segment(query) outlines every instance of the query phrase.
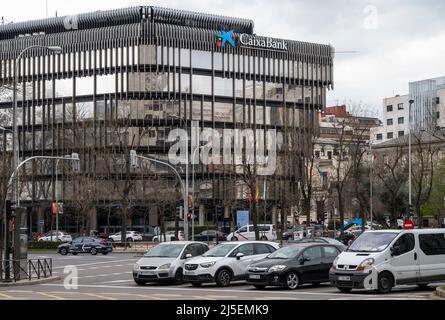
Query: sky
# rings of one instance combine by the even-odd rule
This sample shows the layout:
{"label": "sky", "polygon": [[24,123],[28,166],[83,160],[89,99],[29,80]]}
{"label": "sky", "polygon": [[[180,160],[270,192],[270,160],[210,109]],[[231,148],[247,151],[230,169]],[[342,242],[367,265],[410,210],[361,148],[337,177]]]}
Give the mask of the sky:
{"label": "sky", "polygon": [[328,93],[327,105],[362,103],[370,115],[381,115],[383,98],[400,94],[408,94],[408,82],[445,75],[445,1],[441,0],[314,0],[158,0],[149,1],[128,0],[16,0],[3,2],[0,11],[0,17],[4,17],[5,21],[16,22],[55,16],[56,11],[58,16],[139,5],[151,5],[252,19],[256,25],[254,31],[257,35],[334,45],[336,51],[334,66],[334,89]]}

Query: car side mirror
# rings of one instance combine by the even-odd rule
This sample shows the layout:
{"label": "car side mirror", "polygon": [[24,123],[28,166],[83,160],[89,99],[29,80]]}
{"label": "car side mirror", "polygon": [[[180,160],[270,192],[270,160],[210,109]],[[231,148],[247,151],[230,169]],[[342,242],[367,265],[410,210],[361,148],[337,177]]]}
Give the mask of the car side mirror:
{"label": "car side mirror", "polygon": [[188,253],[185,255],[185,259],[189,259],[193,257],[192,254]]}
{"label": "car side mirror", "polygon": [[237,253],[236,255],[236,259],[239,260],[243,257],[246,256],[242,253]]}

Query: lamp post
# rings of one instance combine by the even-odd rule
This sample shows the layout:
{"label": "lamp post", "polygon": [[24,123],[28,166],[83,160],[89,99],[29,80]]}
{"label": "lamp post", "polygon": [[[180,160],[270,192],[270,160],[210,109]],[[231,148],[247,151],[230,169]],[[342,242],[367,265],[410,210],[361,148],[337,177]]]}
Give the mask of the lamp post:
{"label": "lamp post", "polygon": [[[409,187],[409,214],[411,214],[412,204],[412,169],[411,148],[411,111],[412,105],[414,102],[414,100],[409,100],[409,104],[408,131],[409,131],[408,138],[408,145],[409,169],[408,167],[409,173],[409,183],[408,181]],[[420,221],[418,223],[420,226]]]}
{"label": "lamp post", "polygon": [[[137,164],[137,158],[141,159],[164,165],[168,167],[173,170],[181,185],[183,192],[184,214],[184,231],[187,229],[188,225],[186,222],[187,217],[185,209],[188,208],[188,190],[187,190],[185,185],[181,178],[180,174],[179,173],[174,166],[167,162],[155,159],[142,156],[138,155],[137,154],[135,150],[131,150],[130,153],[130,158],[131,164],[135,169],[138,165]],[[186,242],[189,238],[185,238]],[[184,237],[186,237],[186,234],[184,234]]]}
{"label": "lamp post", "polygon": [[[55,171],[55,190],[54,199],[57,206],[58,204],[57,190],[58,184],[58,169],[59,161],[62,159],[58,159],[56,160]],[[57,207],[56,218],[56,240],[60,239],[59,238],[59,210]],[[68,159],[70,158],[73,158],[72,155],[66,155],[63,157]]]}
{"label": "lamp post", "polygon": [[192,210],[192,223],[191,221],[192,227],[192,241],[194,241],[194,220],[195,194],[195,173],[194,169],[195,161],[194,161],[196,154],[197,151],[202,149],[206,147],[204,146],[200,146],[202,147],[196,147],[193,153],[191,161],[192,161],[192,201],[193,205]]}
{"label": "lamp post", "polygon": [[372,151],[372,141],[370,141],[369,144],[371,158],[370,175],[370,229],[373,230],[373,167],[374,157]]}

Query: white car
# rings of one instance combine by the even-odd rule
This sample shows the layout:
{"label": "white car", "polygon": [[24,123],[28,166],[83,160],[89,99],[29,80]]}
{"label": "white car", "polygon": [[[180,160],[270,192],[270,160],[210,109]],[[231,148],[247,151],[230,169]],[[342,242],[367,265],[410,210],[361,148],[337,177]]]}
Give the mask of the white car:
{"label": "white car", "polygon": [[[127,231],[126,234],[126,242],[142,241],[143,240],[142,235],[135,231]],[[109,237],[110,240],[114,242],[121,242],[121,231],[110,236]]]}
{"label": "white car", "polygon": [[133,268],[133,277],[136,284],[143,285],[149,282],[166,282],[170,281],[176,284],[182,284],[183,280],[183,270],[185,262],[194,257],[199,256],[206,252],[209,248],[207,244],[199,242],[183,242],[167,242],[161,243],[149,250],[141,259],[137,261]]}
{"label": "white car", "polygon": [[[169,231],[165,233],[165,238],[167,242],[175,241],[183,241],[185,240],[184,233],[183,231],[178,231],[178,235],[179,239],[177,240],[175,238],[175,232],[173,231]],[[161,236],[157,236],[153,237],[152,241],[155,242],[163,242],[164,240],[164,235],[159,235]]]}
{"label": "white car", "polygon": [[184,281],[192,283],[193,286],[199,286],[203,283],[215,282],[220,287],[230,286],[231,281],[241,280],[245,280],[245,275],[250,264],[256,261],[263,259],[271,253],[279,249],[279,245],[273,242],[259,241],[249,241],[245,242],[226,242],[211,249],[201,256],[190,260],[185,264],[184,273]]}
{"label": "white car", "polygon": [[59,231],[58,236],[57,235],[57,231],[49,231],[51,232],[47,232],[45,235],[38,238],[38,241],[54,241],[67,242],[71,242],[72,240],[72,236],[64,232]]}
{"label": "white car", "polygon": [[[255,240],[255,231],[253,225],[246,225],[231,233],[227,237],[227,241],[250,241]],[[258,225],[259,231],[260,240],[265,241],[276,241],[277,237],[275,226],[271,224],[261,224],[263,225]]]}
{"label": "white car", "polygon": [[330,279],[331,285],[336,287],[343,292],[349,292],[353,289],[359,289],[376,290],[381,293],[389,293],[395,285],[416,285],[424,287],[429,283],[445,281],[445,229],[416,229],[414,230],[390,230],[368,231],[360,235],[350,246],[335,259],[330,271]]}

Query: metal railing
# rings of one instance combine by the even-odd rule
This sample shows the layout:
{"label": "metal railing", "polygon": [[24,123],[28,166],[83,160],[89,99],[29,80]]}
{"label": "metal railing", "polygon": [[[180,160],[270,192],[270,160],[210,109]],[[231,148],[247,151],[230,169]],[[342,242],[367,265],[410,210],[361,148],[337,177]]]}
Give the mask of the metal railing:
{"label": "metal railing", "polygon": [[[52,258],[46,258],[44,259],[15,260],[10,260],[10,269],[11,279],[15,282],[21,280],[29,280],[36,279],[47,278],[52,276]],[[0,268],[0,281],[3,281],[5,276],[4,272],[5,270],[5,261],[1,259]]]}

